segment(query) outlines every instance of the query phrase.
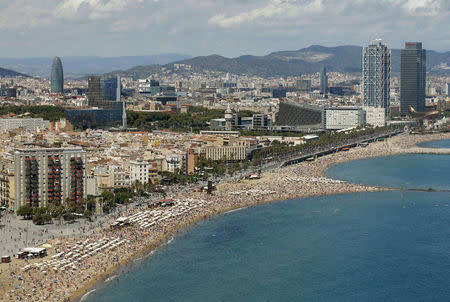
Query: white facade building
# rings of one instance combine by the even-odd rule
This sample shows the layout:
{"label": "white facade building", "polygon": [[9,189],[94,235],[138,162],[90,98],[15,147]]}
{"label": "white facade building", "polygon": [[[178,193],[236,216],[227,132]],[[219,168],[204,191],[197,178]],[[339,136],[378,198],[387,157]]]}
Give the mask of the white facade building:
{"label": "white facade building", "polygon": [[369,125],[375,127],[381,127],[385,126],[386,120],[385,108],[370,107],[366,106],[367,107],[363,107],[365,113],[366,125]]}
{"label": "white facade building", "polygon": [[325,108],[324,121],[325,129],[330,130],[336,130],[354,128],[363,125],[365,120],[364,116],[364,112],[362,108],[358,107],[337,107],[333,108]]}
{"label": "white facade building", "polygon": [[135,181],[138,181],[143,184],[145,184],[149,182],[149,172],[150,164],[147,162],[142,160],[139,160],[135,161],[130,161],[130,181],[132,185]]}
{"label": "white facade building", "polygon": [[0,119],[0,131],[7,131],[15,129],[22,128],[28,131],[36,131],[39,129],[44,129],[48,127],[50,122],[41,118],[3,118],[5,119]]}

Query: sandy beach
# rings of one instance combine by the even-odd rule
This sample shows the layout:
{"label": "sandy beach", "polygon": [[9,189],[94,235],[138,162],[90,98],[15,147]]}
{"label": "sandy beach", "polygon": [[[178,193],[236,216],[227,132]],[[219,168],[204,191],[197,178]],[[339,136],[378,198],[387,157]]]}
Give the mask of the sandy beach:
{"label": "sandy beach", "polygon": [[24,261],[15,259],[9,264],[0,264],[0,301],[76,301],[97,283],[109,277],[122,266],[136,258],[149,253],[166,242],[181,229],[203,219],[235,209],[273,201],[323,195],[386,190],[390,189],[352,184],[324,177],[323,173],[326,168],[336,163],[364,158],[406,153],[409,148],[423,141],[450,139],[450,133],[425,135],[401,135],[382,141],[370,144],[366,147],[359,147],[321,157],[313,161],[308,161],[262,174],[260,179],[235,181],[218,184],[212,195],[199,192],[191,192],[168,197],[176,200],[173,207],[150,209],[143,207],[130,209],[122,215],[130,221],[130,226],[115,230],[110,229],[111,220],[96,228],[89,235],[61,238],[49,241],[48,257]]}

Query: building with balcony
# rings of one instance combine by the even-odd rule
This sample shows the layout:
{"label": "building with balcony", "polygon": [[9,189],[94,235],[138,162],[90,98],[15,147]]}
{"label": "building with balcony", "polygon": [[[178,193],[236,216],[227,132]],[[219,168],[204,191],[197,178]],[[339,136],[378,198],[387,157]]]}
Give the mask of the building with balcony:
{"label": "building with balcony", "polygon": [[46,206],[52,204],[81,203],[83,199],[87,197],[86,186],[86,152],[81,148],[41,148],[37,149],[15,149],[14,158],[15,210],[25,205],[36,207]]}

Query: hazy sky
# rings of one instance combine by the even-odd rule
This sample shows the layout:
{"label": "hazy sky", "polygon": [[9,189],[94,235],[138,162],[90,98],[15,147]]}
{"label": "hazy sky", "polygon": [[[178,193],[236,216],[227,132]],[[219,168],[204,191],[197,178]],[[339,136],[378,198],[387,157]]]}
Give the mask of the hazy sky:
{"label": "hazy sky", "polygon": [[275,50],[295,50],[314,44],[329,46],[346,45],[365,45],[375,38],[382,38],[391,48],[401,48],[405,41],[422,41],[425,48],[442,51],[450,50],[450,0],[0,0],[0,57],[18,57],[87,55],[112,56],[157,54],[168,52],[195,55],[206,55],[215,53],[231,57],[246,54],[263,55]]}

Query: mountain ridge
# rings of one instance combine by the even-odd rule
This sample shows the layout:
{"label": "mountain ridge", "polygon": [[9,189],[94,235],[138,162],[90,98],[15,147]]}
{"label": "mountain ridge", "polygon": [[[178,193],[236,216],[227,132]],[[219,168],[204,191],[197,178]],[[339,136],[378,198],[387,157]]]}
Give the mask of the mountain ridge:
{"label": "mountain ridge", "polygon": [[[327,47],[319,45],[313,45],[299,50],[290,50],[273,52],[263,56],[245,55],[233,58],[228,58],[220,55],[214,54],[206,56],[200,56],[178,61],[163,65],[153,65],[141,66],[123,71],[119,70],[112,72],[124,76],[130,76],[144,78],[157,71],[163,68],[175,70],[175,64],[184,64],[191,65],[191,70],[195,72],[211,71],[228,72],[235,74],[269,77],[274,76],[292,76],[317,72],[324,66],[330,71],[334,71],[348,73],[360,73],[362,60],[362,46],[348,45],[331,47]],[[441,53],[431,50],[427,50],[427,71],[436,74],[450,74],[450,51]],[[392,71],[394,74],[400,72],[400,49],[391,49],[391,61]],[[183,73],[183,71],[177,71],[177,73]]]}

